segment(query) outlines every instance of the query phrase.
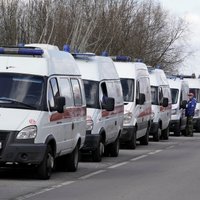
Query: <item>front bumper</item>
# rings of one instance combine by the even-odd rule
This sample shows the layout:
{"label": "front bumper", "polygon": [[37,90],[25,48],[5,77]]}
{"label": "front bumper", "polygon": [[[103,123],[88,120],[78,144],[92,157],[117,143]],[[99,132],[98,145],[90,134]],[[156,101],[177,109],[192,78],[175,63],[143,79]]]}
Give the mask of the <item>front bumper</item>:
{"label": "front bumper", "polygon": [[152,122],[151,125],[149,135],[155,135],[157,132],[159,127],[159,123],[155,122]]}
{"label": "front bumper", "polygon": [[178,120],[171,120],[170,123],[169,128],[170,132],[179,132],[180,130],[180,121]]}
{"label": "front bumper", "polygon": [[134,126],[130,126],[128,127],[123,127],[122,135],[121,133],[119,140],[120,138],[120,143],[126,142],[131,140],[132,138],[133,133],[136,132],[136,128]]}
{"label": "front bumper", "polygon": [[97,148],[99,144],[100,140],[100,135],[98,134],[91,134],[91,131],[87,131],[86,133],[85,142],[82,148],[81,147],[81,152],[84,153],[92,151],[95,151]]}
{"label": "front bumper", "polygon": [[30,164],[40,164],[44,158],[47,146],[46,144],[10,144],[7,146],[2,150],[1,149],[0,159],[0,163],[4,163],[9,162],[13,163]]}

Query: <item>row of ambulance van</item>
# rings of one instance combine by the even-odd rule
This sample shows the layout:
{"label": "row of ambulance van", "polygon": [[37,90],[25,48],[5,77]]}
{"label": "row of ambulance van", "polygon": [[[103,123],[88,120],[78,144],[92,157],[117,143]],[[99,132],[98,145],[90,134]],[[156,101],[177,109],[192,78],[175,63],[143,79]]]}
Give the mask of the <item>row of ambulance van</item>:
{"label": "row of ambulance van", "polygon": [[[189,89],[188,82],[177,77],[166,77],[164,70],[147,67],[143,62],[131,62],[130,57],[120,56],[109,57],[105,56],[98,56],[92,53],[76,53],[72,54],[66,51],[67,47],[61,51],[56,46],[44,44],[31,44],[23,46],[0,47],[0,163],[0,167],[15,166],[21,166],[34,167],[40,179],[49,179],[53,170],[66,171],[77,171],[80,154],[88,154],[94,162],[100,162],[103,156],[117,157],[121,146],[131,149],[135,149],[137,140],[142,145],[148,145],[150,136],[155,141],[162,139],[168,139],[170,131],[177,135],[184,133],[186,121],[184,110]],[[199,130],[200,109],[197,105],[196,117],[196,129]],[[200,100],[199,88],[190,88]]]}

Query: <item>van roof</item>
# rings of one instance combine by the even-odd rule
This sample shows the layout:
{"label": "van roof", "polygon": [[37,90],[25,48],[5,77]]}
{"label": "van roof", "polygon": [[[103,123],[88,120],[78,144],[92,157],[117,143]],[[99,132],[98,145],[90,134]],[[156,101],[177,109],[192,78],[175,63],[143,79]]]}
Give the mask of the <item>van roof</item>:
{"label": "van roof", "polygon": [[165,85],[169,85],[167,78],[165,74],[164,70],[160,69],[155,69],[157,68],[154,69],[150,68],[152,69],[147,68],[149,69],[150,79],[150,84],[153,86]]}
{"label": "van roof", "polygon": [[120,78],[128,78],[133,79],[131,78],[135,79],[138,76],[149,76],[147,69],[147,67],[144,63],[138,62],[114,62],[116,68]]}
{"label": "van roof", "polygon": [[96,56],[95,54],[87,53],[85,54],[76,54],[74,55],[76,62],[78,65],[83,79],[98,81],[109,79],[119,79],[119,77],[113,62],[111,58],[102,56]]}
{"label": "van roof", "polygon": [[[69,53],[62,51],[59,50],[57,46],[55,46],[47,44],[29,44],[22,47],[6,47],[6,51],[1,53],[0,56],[0,60],[1,64],[0,68],[0,72],[13,73],[20,73],[38,75],[49,76],[55,74],[78,75],[80,75],[80,72],[76,63],[72,55]],[[36,50],[40,51],[41,54],[37,55],[34,54],[35,49]],[[28,50],[33,51],[32,55],[29,51],[30,54],[26,54]],[[14,49],[14,53],[12,53],[11,48]],[[21,55],[17,52],[19,52],[22,51]],[[5,50],[4,46],[1,50]]]}

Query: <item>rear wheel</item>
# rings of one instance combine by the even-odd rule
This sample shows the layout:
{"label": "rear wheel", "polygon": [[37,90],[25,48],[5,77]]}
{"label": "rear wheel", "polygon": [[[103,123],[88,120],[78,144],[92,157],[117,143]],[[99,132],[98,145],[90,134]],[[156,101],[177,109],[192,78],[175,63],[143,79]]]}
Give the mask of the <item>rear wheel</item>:
{"label": "rear wheel", "polygon": [[39,179],[40,178],[44,180],[46,180],[50,178],[51,176],[54,165],[54,157],[52,149],[50,145],[48,145],[47,148],[44,159],[40,165],[39,165],[37,170],[38,170]]}

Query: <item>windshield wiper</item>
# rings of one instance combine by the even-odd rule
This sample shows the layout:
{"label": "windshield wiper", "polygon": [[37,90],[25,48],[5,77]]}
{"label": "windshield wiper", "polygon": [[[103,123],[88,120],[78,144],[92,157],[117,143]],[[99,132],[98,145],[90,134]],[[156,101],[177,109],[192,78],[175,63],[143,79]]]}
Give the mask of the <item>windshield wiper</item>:
{"label": "windshield wiper", "polygon": [[35,107],[25,103],[18,101],[17,100],[5,97],[0,97],[0,103],[9,103],[13,104],[11,103],[15,104],[20,105],[27,108],[37,109]]}

